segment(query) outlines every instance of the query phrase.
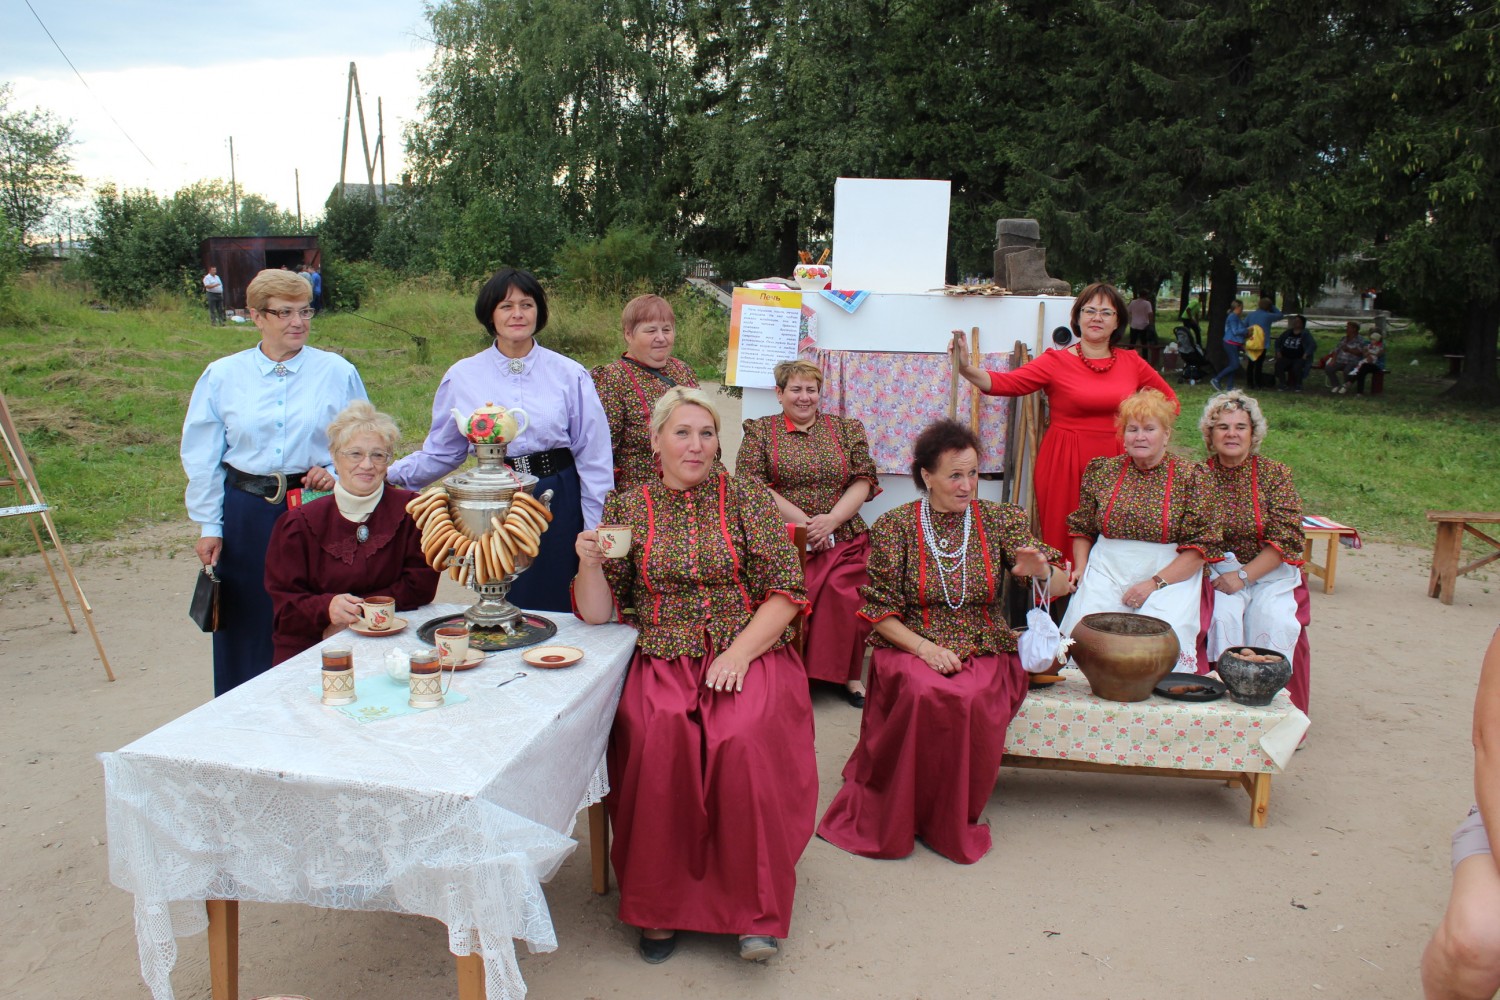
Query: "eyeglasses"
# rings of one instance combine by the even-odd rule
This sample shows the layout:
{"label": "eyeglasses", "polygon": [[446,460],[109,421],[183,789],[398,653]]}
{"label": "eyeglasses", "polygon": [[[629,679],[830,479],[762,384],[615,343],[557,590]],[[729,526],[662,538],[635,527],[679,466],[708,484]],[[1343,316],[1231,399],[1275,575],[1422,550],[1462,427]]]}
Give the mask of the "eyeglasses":
{"label": "eyeglasses", "polygon": [[1088,318],[1114,319],[1117,314],[1113,309],[1106,308],[1102,309],[1091,307],[1086,307],[1081,310],[1081,315]]}
{"label": "eyeglasses", "polygon": [[275,317],[284,323],[294,316],[304,320],[310,320],[315,314],[313,309],[309,307],[303,307],[299,309],[290,308],[274,309],[262,309],[258,311],[264,315]]}
{"label": "eyeglasses", "polygon": [[377,466],[387,466],[392,458],[391,453],[382,451],[367,452],[358,450],[339,451],[339,456],[357,466],[363,464],[367,459]]}

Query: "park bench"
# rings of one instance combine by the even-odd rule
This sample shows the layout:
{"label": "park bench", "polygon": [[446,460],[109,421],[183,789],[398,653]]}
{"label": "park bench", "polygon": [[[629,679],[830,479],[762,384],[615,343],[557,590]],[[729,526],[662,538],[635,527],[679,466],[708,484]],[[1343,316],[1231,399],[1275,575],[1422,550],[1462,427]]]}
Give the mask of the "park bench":
{"label": "park bench", "polygon": [[[1426,515],[1428,521],[1436,524],[1436,540],[1429,586],[1429,596],[1438,598],[1444,605],[1453,604],[1457,578],[1500,558],[1500,541],[1475,528],[1473,524],[1500,524],[1500,512],[1479,513],[1475,512],[1429,511]],[[1465,532],[1480,539],[1497,550],[1465,566],[1459,566]]]}

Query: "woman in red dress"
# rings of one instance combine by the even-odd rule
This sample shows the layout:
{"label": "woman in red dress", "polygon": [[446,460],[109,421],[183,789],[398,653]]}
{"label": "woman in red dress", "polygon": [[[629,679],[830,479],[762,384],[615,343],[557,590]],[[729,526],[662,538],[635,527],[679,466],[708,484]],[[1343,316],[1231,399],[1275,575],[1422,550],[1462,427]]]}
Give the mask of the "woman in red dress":
{"label": "woman in red dress", "polygon": [[610,737],[608,810],[615,831],[611,857],[620,884],[620,918],[643,929],[639,947],[647,962],[662,962],[672,953],[677,929],[739,936],[739,956],[752,961],[770,958],[789,929],[798,860],[813,832],[818,797],[812,714],[803,665],[789,645],[791,621],[806,606],[798,557],[766,489],[730,476],[717,466],[718,415],[703,392],[679,386],[668,390],[653,408],[651,443],[661,461],[661,481],[609,495],[603,523],[630,525],[633,541],[625,558],[605,559],[595,530],[577,536],[580,569],[573,585],[577,613],[586,622],[627,621],[641,630]]}
{"label": "woman in red dress", "polygon": [[880,493],[877,470],[870,455],[863,425],[856,419],[818,413],[822,374],[816,364],[800,360],[780,362],[774,369],[776,391],[783,413],[744,421],[744,435],[735,466],[736,474],[766,484],[785,522],[806,528],[809,555],[804,565],[805,585],[811,610],[805,629],[802,657],[811,679],[841,685],[849,704],[861,709],[866,701],[862,676],[867,624],[856,616],[864,601],[858,590],[868,582],[866,567],[869,551],[868,527],[858,512],[863,504]]}
{"label": "woman in red dress", "polygon": [[591,375],[608,422],[613,450],[615,489],[622,491],[643,483],[654,483],[659,479],[649,441],[652,407],[665,392],[676,385],[698,387],[696,376],[689,366],[672,355],[675,338],[675,315],[669,302],[656,295],[640,295],[628,302],[621,314],[626,351],[616,360],[592,369]]}
{"label": "woman in red dress", "polygon": [[1029,686],[1001,605],[1002,573],[1007,567],[1015,576],[1049,576],[1052,593],[1066,593],[1068,585],[1058,552],[1032,537],[1025,514],[1014,505],[977,499],[979,443],[972,431],[950,420],[927,427],[915,441],[912,474],[925,496],[882,515],[874,524],[863,618],[873,623],[871,677],[859,740],[843,771],[845,782],[819,825],[818,836],[849,852],[872,858],[900,858],[911,854],[916,837],[951,861],[975,863],[991,846],[990,828],[979,821],[997,780],[1007,729]]}
{"label": "woman in red dress", "polygon": [[404,508],[416,495],[383,482],[400,434],[394,421],[363,400],[349,404],[329,425],[327,433],[337,477],[332,494],[289,510],[277,523],[268,546],[264,583],[273,605],[273,663],[280,663],[361,619],[360,599],[375,595],[392,595],[398,609],[413,609],[433,601],[439,574],[427,566],[422,554],[419,530]]}
{"label": "woman in red dress", "polygon": [[955,332],[950,352],[961,376],[989,395],[1022,396],[1040,390],[1046,394],[1050,410],[1049,424],[1038,451],[1035,469],[1036,502],[1043,541],[1065,553],[1070,549],[1066,518],[1078,506],[1083,471],[1092,459],[1122,454],[1115,426],[1115,415],[1120,402],[1141,388],[1155,388],[1176,405],[1174,390],[1135,352],[1116,348],[1126,307],[1122,295],[1110,284],[1096,283],[1087,286],[1076,298],[1072,308],[1072,329],[1080,342],[1064,350],[1049,350],[1011,373],[990,372],[972,364],[962,333]]}

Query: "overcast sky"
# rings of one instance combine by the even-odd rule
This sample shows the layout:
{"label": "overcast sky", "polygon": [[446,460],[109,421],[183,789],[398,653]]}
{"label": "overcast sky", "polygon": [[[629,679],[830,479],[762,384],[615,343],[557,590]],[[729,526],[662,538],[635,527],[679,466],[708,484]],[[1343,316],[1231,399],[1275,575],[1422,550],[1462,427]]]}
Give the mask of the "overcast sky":
{"label": "overcast sky", "polygon": [[[291,212],[297,203],[293,170],[299,170],[304,219],[317,215],[339,175],[348,64],[356,62],[373,153],[377,96],[384,104],[388,182],[397,183],[403,166],[401,137],[404,126],[418,115],[422,73],[432,53],[421,0],[303,0],[299,3],[239,2],[204,3],[161,0],[29,0],[33,8],[86,82],[81,84],[23,0],[0,0],[0,80],[13,84],[12,107],[42,106],[73,122],[75,167],[91,187],[107,182],[169,194],[193,180],[230,177],[229,137],[234,136],[235,171],[241,191],[260,194]],[[365,181],[357,118],[351,125],[348,181]]]}

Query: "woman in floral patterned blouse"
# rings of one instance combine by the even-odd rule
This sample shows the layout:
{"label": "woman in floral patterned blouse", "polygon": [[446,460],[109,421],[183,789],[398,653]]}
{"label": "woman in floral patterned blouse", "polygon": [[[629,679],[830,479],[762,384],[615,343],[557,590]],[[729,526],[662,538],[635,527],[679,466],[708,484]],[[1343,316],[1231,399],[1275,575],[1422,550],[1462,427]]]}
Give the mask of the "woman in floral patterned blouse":
{"label": "woman in floral patterned blouse", "polygon": [[1310,620],[1310,603],[1303,571],[1302,504],[1289,467],[1258,455],[1268,425],[1256,400],[1235,389],[1209,398],[1199,424],[1209,455],[1206,466],[1222,516],[1224,559],[1209,568],[1210,585],[1203,590],[1204,667],[1216,661],[1224,649],[1247,645],[1276,649],[1293,663],[1293,674],[1287,688],[1294,705],[1307,712],[1310,689],[1310,649],[1306,628]]}
{"label": "woman in floral patterned blouse", "polygon": [[1079,507],[1067,519],[1073,547],[1073,576],[1078,588],[1059,627],[1067,635],[1084,615],[1099,612],[1132,612],[1150,615],[1168,622],[1179,637],[1179,670],[1195,671],[1202,567],[1221,558],[1222,529],[1211,479],[1204,467],[1167,456],[1175,406],[1156,390],[1146,389],[1129,396],[1118,408],[1117,427],[1126,453],[1120,457],[1095,459],[1085,468]]}
{"label": "woman in floral patterned blouse", "polygon": [[1054,594],[1068,591],[1067,575],[1048,566],[1061,560],[1058,552],[1033,538],[1026,515],[1014,505],[977,499],[979,442],[971,430],[950,420],[928,426],[915,441],[912,474],[924,497],[883,514],[874,524],[863,618],[873,624],[870,687],[859,740],[843,771],[845,782],[819,825],[818,835],[846,851],[872,858],[900,858],[911,854],[917,837],[943,856],[963,864],[976,862],[992,846],[989,828],[978,821],[997,780],[1007,728],[1029,686],[999,600],[1005,569],[1017,576],[1048,576]]}
{"label": "woman in floral patterned blouse", "polygon": [[805,627],[803,658],[810,678],[842,685],[849,704],[863,708],[865,698],[862,671],[868,624],[856,616],[863,602],[858,590],[868,582],[869,530],[858,510],[880,492],[878,475],[868,448],[864,427],[858,420],[818,413],[822,374],[816,364],[799,360],[782,362],[774,368],[777,397],[783,413],[744,421],[744,434],[735,467],[737,474],[766,484],[785,522],[806,528],[809,556],[803,568],[811,612]]}
{"label": "woman in floral patterned blouse", "polygon": [[671,355],[675,339],[675,315],[669,302],[654,294],[634,297],[621,312],[625,351],[617,360],[592,369],[591,376],[608,421],[613,448],[615,488],[622,491],[643,483],[656,483],[659,478],[649,440],[652,407],[668,389],[678,385],[697,387],[698,383],[692,368]]}
{"label": "woman in floral patterned blouse", "polygon": [[611,735],[608,758],[611,791],[606,801],[615,832],[612,859],[620,883],[620,919],[642,928],[641,953],[648,962],[663,962],[673,950],[676,930],[739,935],[742,959],[769,959],[788,930],[796,881],[795,866],[811,835],[816,816],[817,780],[811,706],[802,663],[788,644],[791,622],[806,604],[798,558],[766,489],[729,476],[717,465],[718,415],[701,391],[678,386],[667,391],[653,408],[651,442],[662,466],[661,481],[609,496],[603,523],[629,525],[632,543],[625,558],[605,559],[595,530],[577,537],[580,566],[574,589],[577,612],[586,622],[627,621],[641,630]]}

